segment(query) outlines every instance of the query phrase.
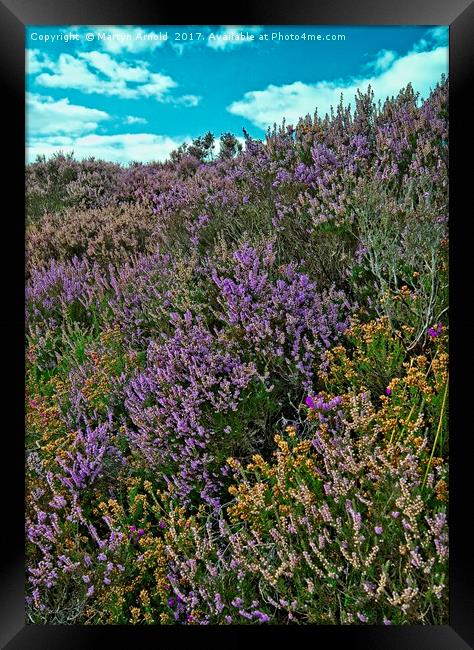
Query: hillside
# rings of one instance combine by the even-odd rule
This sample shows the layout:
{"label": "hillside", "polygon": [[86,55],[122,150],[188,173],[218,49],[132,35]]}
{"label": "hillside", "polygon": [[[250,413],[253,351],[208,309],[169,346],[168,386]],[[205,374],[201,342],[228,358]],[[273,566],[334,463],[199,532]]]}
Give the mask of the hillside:
{"label": "hillside", "polygon": [[303,116],[296,125],[276,125],[261,142],[246,135],[244,147],[229,133],[216,142],[210,133],[173,152],[168,162],[124,166],[93,159],[79,161],[61,154],[26,167],[26,335],[27,609],[30,622],[69,624],[446,624],[448,620],[448,143],[448,81],[443,78],[425,102],[419,102],[410,85],[384,104],[375,104],[371,91],[357,96],[354,112],[340,104],[330,116]]}

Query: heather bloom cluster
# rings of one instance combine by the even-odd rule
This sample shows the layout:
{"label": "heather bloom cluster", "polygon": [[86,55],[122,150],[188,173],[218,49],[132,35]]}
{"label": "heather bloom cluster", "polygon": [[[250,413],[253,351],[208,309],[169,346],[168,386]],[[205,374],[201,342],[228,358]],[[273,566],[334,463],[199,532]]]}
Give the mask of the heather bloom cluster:
{"label": "heather bloom cluster", "polygon": [[109,276],[103,280],[106,289],[107,305],[110,311],[110,317],[112,324],[119,324],[121,330],[124,334],[128,343],[135,347],[145,347],[154,334],[158,333],[164,318],[168,319],[171,306],[172,286],[176,270],[170,255],[161,253],[157,251],[147,255],[140,255],[117,269],[111,267]]}
{"label": "heather bloom cluster", "polygon": [[[28,581],[32,590],[26,601],[33,604],[41,611],[45,610],[50,597],[50,590],[59,584],[64,577],[81,586],[78,595],[83,604],[98,591],[111,584],[112,579],[124,571],[124,566],[118,562],[126,539],[110,516],[104,515],[100,524],[101,534],[97,530],[99,522],[93,523],[87,514],[94,484],[104,478],[106,462],[105,455],[120,456],[120,452],[110,444],[108,427],[104,426],[96,430],[88,427],[85,433],[78,433],[75,443],[76,451],[67,451],[67,459],[58,454],[55,473],[37,465],[30,478],[34,485],[38,483],[38,479],[44,475],[41,485],[31,490],[27,506],[26,538],[29,545],[35,549],[32,557],[36,557],[36,563],[28,567]],[[79,531],[88,537],[91,543],[85,549],[72,542],[72,536]]]}
{"label": "heather bloom cluster", "polygon": [[120,455],[120,451],[110,444],[110,424],[106,422],[94,428],[87,426],[84,431],[77,431],[70,449],[56,459],[64,474],[59,477],[60,482],[72,492],[80,491],[103,476],[104,466],[108,456]]}
{"label": "heather bloom cluster", "polygon": [[333,409],[341,403],[342,399],[339,395],[327,401],[324,400],[324,396],[320,395],[312,397],[308,395],[305,399],[305,403],[309,408],[314,410],[319,409],[323,411],[329,411]]}
{"label": "heather bloom cluster", "polygon": [[221,277],[213,266],[211,276],[219,291],[216,297],[218,308],[214,313],[218,318],[211,331],[201,316],[194,317],[189,309],[182,316],[171,311],[170,324],[175,332],[162,342],[150,341],[147,353],[147,368],[139,372],[125,390],[127,411],[134,425],[128,432],[130,441],[141,451],[147,463],[154,467],[180,463],[172,479],[183,499],[199,485],[203,499],[216,503],[215,494],[218,469],[210,452],[214,438],[224,433],[226,437],[233,434],[230,422],[216,431],[214,424],[215,414],[237,412],[241,403],[259,383],[269,391],[273,390],[266,377],[273,365],[275,373],[288,372],[299,373],[300,381],[310,381],[313,366],[318,363],[320,350],[326,348],[345,330],[348,321],[343,319],[349,307],[342,292],[319,296],[315,285],[293,268],[282,269],[283,279],[270,280],[270,273],[275,273],[273,249],[269,244],[261,256],[251,247],[245,246],[234,253],[234,266],[231,277]]}
{"label": "heather bloom cluster", "polygon": [[321,351],[329,347],[348,326],[348,316],[352,308],[343,292],[334,289],[320,294],[315,283],[311,282],[306,274],[298,272],[295,264],[283,267],[279,278],[270,279],[275,275],[273,247],[269,244],[260,259],[256,249],[246,246],[234,252],[232,277],[223,277],[213,268],[212,279],[221,292],[218,301],[222,309],[219,315],[248,345],[252,345],[257,353],[265,358],[267,364],[274,359],[285,359],[288,366],[290,361],[297,372],[303,376],[303,382],[309,386],[313,375],[313,368]]}
{"label": "heather bloom cluster", "polygon": [[25,181],[26,187],[26,211],[28,220],[34,222],[41,219],[45,214],[63,210],[68,207],[82,208],[90,208],[107,205],[110,201],[121,173],[120,166],[112,163],[91,159],[80,162],[76,161],[71,154],[53,156],[48,160],[40,156],[36,162],[26,167]]}
{"label": "heather bloom cluster", "polygon": [[27,242],[27,273],[40,266],[47,266],[51,260],[64,261],[75,255],[100,265],[102,270],[106,270],[110,264],[125,263],[131,256],[146,252],[152,252],[156,242],[152,236],[155,231],[155,225],[148,209],[140,204],[126,206],[120,204],[86,209],[69,208],[63,213],[54,212],[46,214],[39,224],[33,224],[29,227]]}
{"label": "heather bloom cluster", "polygon": [[125,405],[133,425],[128,431],[130,441],[141,453],[146,463],[151,467],[161,467],[168,463],[177,468],[168,479],[176,485],[180,499],[186,500],[191,491],[199,487],[201,498],[210,503],[216,503],[216,467],[210,454],[212,439],[217,434],[212,425],[212,414],[237,411],[242,393],[258,375],[254,362],[246,363],[236,348],[226,341],[224,336],[215,336],[200,319],[194,319],[188,310],[181,319],[176,313],[171,318],[175,326],[175,334],[164,342],[150,344],[147,355],[147,368],[136,375],[125,389]]}
{"label": "heather bloom cluster", "polygon": [[123,166],[92,159],[80,162],[63,155],[37,161],[26,169],[26,496],[27,614],[29,622],[42,624],[251,625],[294,624],[357,625],[446,624],[448,620],[449,502],[448,207],[447,193],[448,81],[444,78],[422,103],[410,86],[378,105],[371,90],[357,93],[354,110],[341,104],[326,117],[310,116],[269,129],[263,141],[246,134],[244,146],[230,134],[223,135],[217,156],[211,132],[173,151],[166,162]]}
{"label": "heather bloom cluster", "polygon": [[[234,499],[226,506],[227,517],[219,520],[215,529],[196,518],[171,517],[165,550],[172,561],[171,586],[183,604],[183,615],[199,611],[196,622],[224,624],[229,616],[235,622],[246,623],[256,617],[255,608],[261,611],[258,621],[328,623],[359,621],[363,623],[389,624],[416,620],[416,604],[426,590],[442,595],[439,581],[446,570],[446,514],[441,503],[434,518],[427,517],[418,492],[421,482],[418,468],[422,456],[413,452],[409,440],[390,449],[378,444],[369,420],[365,419],[366,432],[356,441],[342,431],[335,437],[326,437],[308,420],[303,440],[297,440],[291,433],[276,437],[278,451],[272,463],[257,457],[244,469],[229,461],[235,472],[237,484],[228,488]],[[252,601],[244,594],[243,585],[254,580],[256,575],[266,602]],[[345,589],[350,583],[351,607],[343,606],[334,593],[335,587]],[[224,605],[217,587],[225,578],[229,597]],[[390,505],[399,505],[404,516],[401,520],[390,512]],[[326,603],[322,608],[313,609],[314,600]],[[192,531],[192,543],[187,542],[189,527]],[[393,463],[394,457],[402,457],[399,465]],[[400,574],[404,577],[401,586],[397,587]],[[317,444],[310,444],[316,434]],[[402,520],[410,523],[409,530]]]}
{"label": "heather bloom cluster", "polygon": [[34,270],[29,284],[26,291],[27,309],[27,317],[36,323],[47,321],[49,325],[58,323],[52,319],[56,317],[59,319],[63,310],[75,303],[81,305],[86,309],[91,303],[93,292],[91,285],[94,280],[94,267],[85,260],[73,257],[69,263],[64,263],[52,261],[48,268]]}
{"label": "heather bloom cluster", "polygon": [[427,329],[428,335],[432,338],[436,338],[442,333],[443,329],[443,324],[440,322],[434,326]]}

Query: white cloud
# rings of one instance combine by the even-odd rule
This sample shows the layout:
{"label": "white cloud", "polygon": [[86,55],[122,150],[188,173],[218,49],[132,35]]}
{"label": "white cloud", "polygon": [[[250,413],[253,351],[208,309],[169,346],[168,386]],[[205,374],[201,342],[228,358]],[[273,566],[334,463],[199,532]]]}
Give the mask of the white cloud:
{"label": "white cloud", "polygon": [[94,89],[97,85],[98,80],[95,75],[88,68],[86,63],[69,54],[62,53],[54,67],[54,74],[46,73],[42,73],[36,78],[36,82],[42,86],[56,88],[68,88],[81,90],[85,92],[94,92]]}
{"label": "white cloud", "polygon": [[53,98],[33,93],[26,93],[26,120],[28,132],[35,135],[56,134],[62,134],[79,135],[96,130],[101,122],[110,119],[109,114],[100,110],[73,104],[66,98],[54,101]]}
{"label": "white cloud", "polygon": [[124,119],[124,123],[129,124],[146,124],[147,122],[148,121],[144,118],[130,115],[127,115]]}
{"label": "white cloud", "polygon": [[429,50],[441,46],[448,47],[449,35],[449,27],[438,26],[428,29],[425,33],[424,37],[414,44],[412,52],[420,52]]}
{"label": "white cloud", "polygon": [[375,59],[367,64],[366,69],[371,70],[376,73],[384,71],[388,69],[397,57],[397,53],[395,51],[383,49],[377,54]]}
{"label": "white cloud", "polygon": [[189,94],[191,95],[186,95],[180,96],[176,98],[170,97],[168,99],[169,102],[179,105],[183,105],[186,107],[193,107],[198,105],[201,101],[201,97],[195,95]]}
{"label": "white cloud", "polygon": [[149,77],[148,62],[139,61],[139,65],[131,65],[124,62],[120,63],[108,54],[97,51],[91,51],[89,52],[82,52],[77,55],[89,63],[89,65],[111,79],[119,77],[121,80],[132,82],[145,82]]}
{"label": "white cloud", "polygon": [[51,68],[52,62],[48,55],[38,49],[27,49],[26,51],[25,66],[26,74],[37,74],[45,69]]}
{"label": "white cloud", "polygon": [[[91,156],[121,163],[126,163],[136,160],[145,162],[155,160],[165,160],[171,152],[185,142],[191,142],[191,137],[173,137],[150,133],[122,133],[110,135],[94,133],[105,121],[112,118],[109,114],[100,110],[73,104],[67,98],[56,100],[50,97],[28,92],[26,96],[27,110],[27,135],[26,154],[27,162],[33,162],[38,154],[49,156],[59,151],[72,152],[78,158],[87,158]],[[129,115],[122,120],[127,124],[142,124],[147,122],[145,118]]]}
{"label": "white cloud", "polygon": [[167,159],[170,153],[184,142],[191,142],[191,137],[171,137],[163,135],[144,133],[137,134],[123,133],[124,134],[106,135],[89,134],[78,138],[73,138],[65,136],[54,136],[42,138],[33,138],[27,142],[26,151],[26,162],[33,162],[39,154],[48,157],[60,150],[64,153],[73,152],[75,157],[79,159],[93,157],[115,162],[126,164],[133,161],[149,162],[154,161],[163,161]]}
{"label": "white cloud", "polygon": [[438,26],[428,30],[428,36],[434,40],[437,44],[444,45],[448,45],[449,37],[449,28],[446,26]]}
{"label": "white cloud", "polygon": [[252,40],[239,38],[241,33],[245,34],[246,33],[251,34],[254,36],[258,35],[264,29],[260,26],[252,26],[248,27],[238,26],[226,26],[216,31],[212,29],[208,35],[207,45],[212,48],[218,50],[227,50],[247,44],[252,44]]}
{"label": "white cloud", "polygon": [[108,54],[97,51],[90,52],[80,52],[77,57],[70,54],[62,53],[56,62],[47,65],[52,72],[43,72],[36,77],[36,82],[44,87],[77,90],[87,94],[99,94],[109,96],[115,96],[125,99],[136,99],[142,97],[149,97],[161,102],[179,103],[186,106],[196,106],[200,98],[193,95],[187,95],[174,97],[169,94],[171,90],[178,87],[177,82],[169,76],[158,72],[152,72],[148,70],[148,62],[138,61],[134,64],[118,61]]}
{"label": "white cloud", "polygon": [[137,88],[139,94],[146,97],[150,97],[154,96],[156,99],[161,100],[169,89],[176,87],[177,83],[170,77],[159,73],[152,73],[149,75],[148,82]]}
{"label": "white cloud", "polygon": [[246,92],[242,98],[226,108],[232,114],[247,118],[255,125],[264,129],[276,122],[278,124],[285,118],[287,122],[295,124],[300,117],[313,112],[317,107],[319,115],[323,116],[330,111],[330,106],[337,107],[342,92],[344,102],[354,104],[354,97],[358,88],[364,93],[370,84],[374,92],[375,100],[384,100],[389,96],[394,96],[410,82],[423,99],[440,79],[442,73],[448,73],[448,49],[443,46],[435,46],[434,49],[418,51],[417,47],[404,56],[394,59],[391,53],[384,51],[377,56],[371,73],[364,77],[341,80],[319,81],[312,85],[298,81],[281,86],[271,85],[264,89]]}

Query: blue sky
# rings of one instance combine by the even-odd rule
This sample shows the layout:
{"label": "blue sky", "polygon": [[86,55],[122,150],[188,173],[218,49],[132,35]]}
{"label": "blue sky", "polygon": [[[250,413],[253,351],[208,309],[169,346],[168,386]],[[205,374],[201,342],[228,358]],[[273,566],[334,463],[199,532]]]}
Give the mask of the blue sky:
{"label": "blue sky", "polygon": [[210,130],[218,137],[228,130],[240,138],[244,127],[254,138],[263,138],[267,127],[283,120],[294,125],[299,117],[317,111],[323,115],[339,102],[341,92],[345,103],[353,104],[356,89],[365,90],[370,82],[378,100],[394,95],[410,81],[423,98],[448,70],[448,27],[418,26],[373,27],[335,26],[162,26],[27,26],[26,33],[26,159],[31,163],[39,153],[49,156],[58,151],[73,151],[77,158],[93,156],[126,164],[132,161],[164,160],[179,145]]}

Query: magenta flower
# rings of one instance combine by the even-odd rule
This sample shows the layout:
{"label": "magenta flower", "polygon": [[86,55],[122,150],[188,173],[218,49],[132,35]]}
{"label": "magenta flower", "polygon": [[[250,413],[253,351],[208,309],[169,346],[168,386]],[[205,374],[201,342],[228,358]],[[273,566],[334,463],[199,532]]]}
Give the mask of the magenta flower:
{"label": "magenta flower", "polygon": [[316,408],[315,404],[313,400],[310,396],[307,396],[305,399],[305,403],[309,408],[314,409]]}
{"label": "magenta flower", "polygon": [[392,391],[388,386],[385,391],[386,395],[389,396],[392,394]]}
{"label": "magenta flower", "polygon": [[428,335],[432,338],[437,338],[441,333],[443,329],[443,324],[440,322],[433,327],[428,328],[427,333],[428,331]]}

